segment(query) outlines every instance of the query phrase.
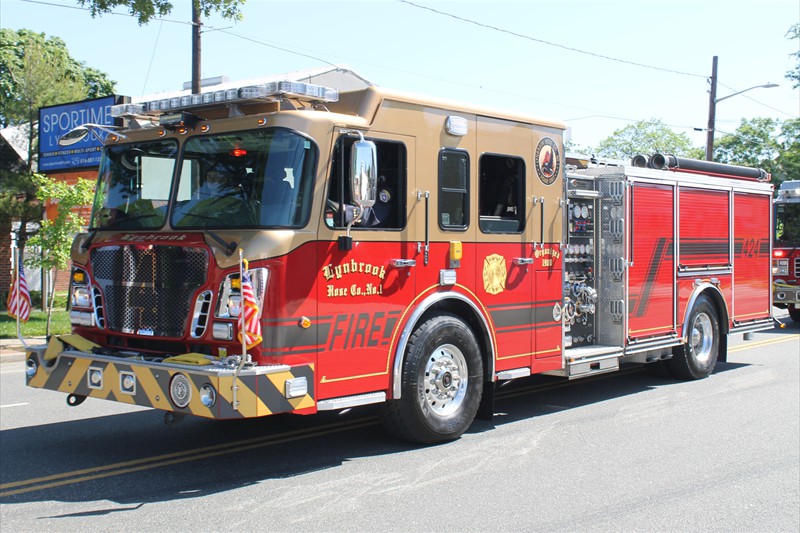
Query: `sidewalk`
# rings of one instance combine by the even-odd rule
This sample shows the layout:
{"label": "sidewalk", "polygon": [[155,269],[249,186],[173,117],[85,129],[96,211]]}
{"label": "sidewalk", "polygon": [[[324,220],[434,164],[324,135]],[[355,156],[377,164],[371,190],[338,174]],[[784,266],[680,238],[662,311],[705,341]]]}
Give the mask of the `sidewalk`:
{"label": "sidewalk", "polygon": [[[20,361],[24,360],[25,353],[25,349],[19,339],[15,338],[11,339],[0,339],[0,363],[5,363],[15,361]],[[25,341],[29,347],[39,345],[46,344],[46,340],[44,336],[33,337],[25,338]]]}

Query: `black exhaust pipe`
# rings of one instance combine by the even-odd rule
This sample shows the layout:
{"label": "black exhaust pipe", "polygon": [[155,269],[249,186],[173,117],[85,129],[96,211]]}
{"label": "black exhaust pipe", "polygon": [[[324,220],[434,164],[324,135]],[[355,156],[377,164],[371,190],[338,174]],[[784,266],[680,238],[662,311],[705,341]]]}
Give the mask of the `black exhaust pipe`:
{"label": "black exhaust pipe", "polygon": [[674,170],[682,170],[736,177],[760,181],[769,181],[771,175],[762,169],[705,161],[677,157],[667,154],[655,154],[648,160],[648,166],[652,168],[665,170],[669,169]]}

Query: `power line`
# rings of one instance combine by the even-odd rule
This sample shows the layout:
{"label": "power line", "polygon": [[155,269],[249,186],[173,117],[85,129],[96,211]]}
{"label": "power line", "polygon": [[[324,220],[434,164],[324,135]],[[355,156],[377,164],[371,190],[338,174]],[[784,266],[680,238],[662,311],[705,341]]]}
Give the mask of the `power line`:
{"label": "power line", "polygon": [[[795,118],[797,116],[792,114],[776,108],[764,103],[749,96],[750,95],[741,94],[741,96],[767,108],[782,114]],[[718,81],[717,83],[722,86],[734,92],[739,92],[738,90],[733,88]]]}
{"label": "power line", "polygon": [[464,22],[510,35],[520,38],[558,48],[607,60],[654,70],[670,73],[693,77],[704,78],[708,78],[708,76],[659,67],[618,58],[576,48],[515,32],[495,26],[479,22],[446,12],[422,5],[416,4],[408,0],[397,0],[397,1],[420,9],[425,10],[463,22]]}

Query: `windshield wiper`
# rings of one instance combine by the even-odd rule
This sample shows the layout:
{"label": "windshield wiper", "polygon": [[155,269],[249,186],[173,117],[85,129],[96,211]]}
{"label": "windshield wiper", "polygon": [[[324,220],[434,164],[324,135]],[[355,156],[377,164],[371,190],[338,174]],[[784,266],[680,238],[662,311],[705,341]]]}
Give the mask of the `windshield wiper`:
{"label": "windshield wiper", "polygon": [[234,241],[228,242],[212,231],[208,229],[203,229],[208,234],[221,245],[222,245],[227,257],[233,254],[237,247],[237,243]]}
{"label": "windshield wiper", "polygon": [[91,244],[97,233],[97,228],[93,228],[89,230],[89,235],[85,241],[81,244],[80,248],[82,252],[83,252],[87,251]]}

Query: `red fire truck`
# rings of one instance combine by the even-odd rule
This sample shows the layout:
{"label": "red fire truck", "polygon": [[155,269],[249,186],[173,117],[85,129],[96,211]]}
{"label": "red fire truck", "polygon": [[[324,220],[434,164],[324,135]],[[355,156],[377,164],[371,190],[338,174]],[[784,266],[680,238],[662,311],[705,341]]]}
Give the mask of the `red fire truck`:
{"label": "red fire truck", "polygon": [[[725,356],[728,335],[771,328],[771,229],[772,188],[764,171],[659,155],[636,158],[631,165],[580,169],[565,163],[562,123],[371,87],[343,93],[303,83],[281,82],[115,107],[127,126],[106,138],[90,228],[74,240],[70,315],[74,331],[27,353],[27,385],[66,393],[70,406],[92,397],[162,409],[168,422],[189,414],[214,419],[258,417],[278,413],[307,414],[381,402],[386,427],[399,437],[418,442],[438,442],[461,436],[476,416],[490,413],[496,383],[541,373],[574,379],[617,370],[625,362],[665,365],[677,378],[704,379]],[[243,347],[239,333],[262,339]]]}
{"label": "red fire truck", "polygon": [[773,303],[776,307],[787,309],[791,318],[795,321],[800,322],[800,181],[786,181],[781,184],[774,202],[775,216],[775,241],[773,251],[772,273],[774,278],[773,291]]}

